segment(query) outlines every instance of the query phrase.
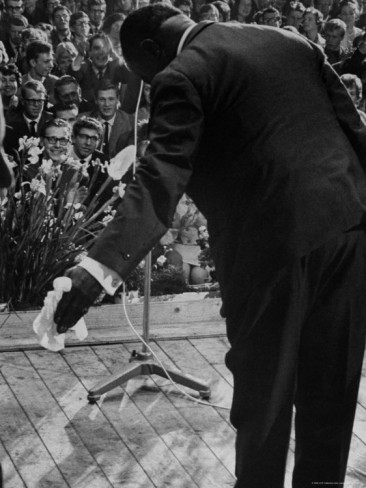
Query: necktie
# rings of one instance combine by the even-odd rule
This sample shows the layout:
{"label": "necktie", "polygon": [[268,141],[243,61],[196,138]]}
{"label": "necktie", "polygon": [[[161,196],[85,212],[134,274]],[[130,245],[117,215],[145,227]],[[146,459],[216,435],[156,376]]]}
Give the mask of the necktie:
{"label": "necktie", "polygon": [[35,137],[37,136],[36,127],[36,123],[35,121],[31,121],[29,124],[30,128],[30,135],[31,137]]}
{"label": "necktie", "polygon": [[103,77],[104,70],[102,69],[103,70],[99,70],[98,73],[98,78],[100,81]]}
{"label": "necktie", "polygon": [[109,159],[109,124],[108,122],[104,122],[104,127],[103,146],[103,152],[107,159],[108,157]]}

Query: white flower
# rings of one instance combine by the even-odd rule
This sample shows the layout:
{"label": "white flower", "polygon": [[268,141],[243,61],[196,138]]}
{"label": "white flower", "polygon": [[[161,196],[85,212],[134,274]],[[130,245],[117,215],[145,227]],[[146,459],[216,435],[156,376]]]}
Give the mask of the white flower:
{"label": "white flower", "polygon": [[34,147],[41,151],[37,154],[40,154],[43,150],[38,147],[40,143],[40,139],[38,138],[25,136],[25,137],[19,139],[19,151],[26,150],[32,150],[33,146]]}
{"label": "white flower", "polygon": [[43,173],[47,175],[47,174],[51,174],[53,171],[53,164],[52,160],[43,160],[41,167],[42,168],[40,168]]}
{"label": "white flower", "polygon": [[106,215],[102,220],[102,224],[105,225],[107,225],[112,219],[113,221],[113,216],[111,215]]}
{"label": "white flower", "polygon": [[29,158],[28,159],[30,164],[37,164],[39,161],[39,157],[37,156],[33,156]]}
{"label": "white flower", "polygon": [[167,260],[167,258],[163,255],[162,255],[158,257],[156,261],[157,265],[161,267],[164,265]]}
{"label": "white flower", "polygon": [[117,192],[118,194],[118,196],[122,199],[124,197],[125,193],[126,184],[125,184],[121,182],[120,183],[118,186],[113,187],[112,191],[116,194]]}
{"label": "white flower", "polygon": [[[33,157],[38,156],[43,153],[44,148],[41,148],[37,146],[33,146],[33,144],[28,150],[28,154]],[[38,140],[39,142],[39,139]]]}
{"label": "white flower", "polygon": [[31,191],[36,192],[42,193],[42,194],[46,195],[46,189],[45,182],[43,179],[39,180],[35,179],[32,179],[30,186]]}
{"label": "white flower", "polygon": [[74,219],[77,220],[81,219],[83,217],[84,213],[82,212],[76,212],[74,215]]}

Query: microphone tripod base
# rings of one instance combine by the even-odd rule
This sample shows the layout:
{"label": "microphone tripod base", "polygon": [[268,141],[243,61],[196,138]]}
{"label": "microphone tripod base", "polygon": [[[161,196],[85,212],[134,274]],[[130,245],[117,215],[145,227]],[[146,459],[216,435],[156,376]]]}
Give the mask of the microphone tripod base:
{"label": "microphone tripod base", "polygon": [[[162,367],[162,366],[153,360],[151,353],[139,352],[133,351],[130,360],[130,365],[111,375],[107,380],[103,380],[96,384],[88,393],[88,399],[89,403],[94,404],[100,399],[101,395],[117,387],[122,385],[129,380],[141,375],[157,375],[164,378],[170,379]],[[208,400],[211,393],[209,385],[205,382],[190,375],[184,373],[178,370],[171,370],[164,366],[175,383],[192,389],[198,392],[202,399]]]}

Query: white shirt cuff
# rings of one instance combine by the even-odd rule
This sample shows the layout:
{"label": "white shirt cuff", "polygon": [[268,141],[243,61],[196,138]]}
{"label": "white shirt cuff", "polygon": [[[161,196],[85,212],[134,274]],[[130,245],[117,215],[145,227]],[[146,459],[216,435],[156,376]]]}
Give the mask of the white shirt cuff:
{"label": "white shirt cuff", "polygon": [[122,280],[118,273],[99,262],[89,257],[85,257],[78,265],[85,269],[87,271],[102,285],[108,295],[114,295],[117,289],[121,284]]}

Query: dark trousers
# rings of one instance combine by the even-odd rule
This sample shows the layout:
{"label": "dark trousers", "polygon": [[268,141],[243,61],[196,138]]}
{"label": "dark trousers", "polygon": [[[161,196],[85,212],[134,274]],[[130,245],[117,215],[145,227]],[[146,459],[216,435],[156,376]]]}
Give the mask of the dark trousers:
{"label": "dark trousers", "polygon": [[233,338],[226,360],[228,368],[233,372],[234,390],[231,420],[237,430],[236,461],[237,488],[283,488],[285,468],[290,435],[293,404],[296,408],[295,426],[296,444],[293,488],[313,488],[317,485],[339,488],[344,480],[355,411],[365,343],[366,313],[366,238],[364,230],[357,229],[342,234],[298,261],[273,280],[255,290],[245,305],[240,316],[227,318],[228,335]]}

